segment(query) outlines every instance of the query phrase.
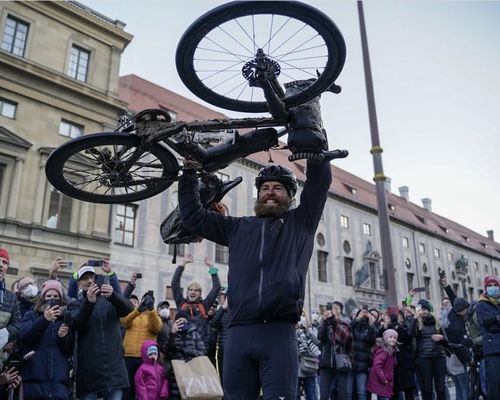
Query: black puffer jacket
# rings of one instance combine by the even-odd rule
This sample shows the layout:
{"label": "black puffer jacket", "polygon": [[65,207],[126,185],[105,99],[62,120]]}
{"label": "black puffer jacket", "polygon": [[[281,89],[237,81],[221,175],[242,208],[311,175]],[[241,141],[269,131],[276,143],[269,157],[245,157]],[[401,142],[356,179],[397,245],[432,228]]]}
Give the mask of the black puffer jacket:
{"label": "black puffer jacket", "polygon": [[353,370],[359,372],[367,372],[371,363],[371,351],[376,339],[376,330],[374,326],[369,324],[368,319],[364,318],[360,320],[354,320],[351,322],[351,326],[353,338],[353,355],[352,359],[353,363]]}
{"label": "black puffer jacket", "polygon": [[223,359],[225,345],[227,337],[227,332],[229,325],[229,315],[226,308],[220,307],[217,311],[213,318],[211,322],[211,329],[216,332],[217,340],[217,356],[219,359]]}
{"label": "black puffer jacket", "polygon": [[446,339],[440,342],[436,342],[432,340],[432,335],[437,334],[445,336],[444,330],[440,327],[436,329],[436,319],[431,315],[423,319],[423,325],[420,327],[417,319],[417,331],[416,335],[417,341],[417,357],[424,358],[445,357],[446,355],[445,351]]}
{"label": "black puffer jacket", "polygon": [[77,396],[79,397],[86,392],[99,392],[117,390],[129,387],[128,376],[123,356],[123,349],[119,318],[124,317],[134,310],[131,302],[119,294],[114,292],[108,299],[98,296],[95,303],[91,303],[85,298],[78,299],[69,304],[68,309],[71,314],[71,328],[77,331],[77,355],[76,366],[77,370],[76,379]]}
{"label": "black puffer jacket", "polygon": [[179,204],[182,221],[185,227],[194,234],[198,234],[213,242],[229,247],[228,298],[230,306],[230,325],[246,325],[272,321],[283,321],[298,322],[302,311],[305,291],[306,276],[314,245],[314,236],[323,211],[331,181],[331,168],[329,162],[318,164],[307,163],[307,179],[300,197],[300,206],[290,210],[280,218],[236,217],[225,216],[205,209],[202,205],[199,197],[197,175],[192,171],[185,171],[179,182]]}

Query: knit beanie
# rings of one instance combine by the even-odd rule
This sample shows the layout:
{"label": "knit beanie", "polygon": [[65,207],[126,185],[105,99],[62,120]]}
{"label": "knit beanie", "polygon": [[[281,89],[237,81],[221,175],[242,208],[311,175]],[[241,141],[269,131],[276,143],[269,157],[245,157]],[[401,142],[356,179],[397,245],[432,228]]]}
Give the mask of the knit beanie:
{"label": "knit beanie", "polygon": [[396,337],[396,339],[398,338],[398,334],[396,330],[392,329],[388,329],[383,332],[383,337],[384,341],[387,340],[388,337],[392,337],[392,336]]}
{"label": "knit beanie", "polygon": [[175,317],[175,320],[182,318],[185,318],[187,320],[191,319],[190,318],[189,314],[184,310],[180,309],[182,310],[178,310]]}
{"label": "knit beanie", "polygon": [[421,299],[417,304],[421,306],[422,309],[425,309],[429,311],[429,312],[433,312],[433,307],[431,303],[427,300],[425,299]]}
{"label": "knit beanie", "polygon": [[496,283],[496,285],[500,286],[500,281],[497,276],[488,275],[484,277],[483,284],[483,285],[486,290],[486,287],[492,283]]}
{"label": "knit beanie", "polygon": [[10,260],[9,255],[6,249],[2,248],[0,248],[0,257],[5,258],[10,265]]}
{"label": "knit beanie", "polygon": [[58,292],[61,299],[64,297],[63,294],[63,289],[61,283],[57,280],[46,280],[42,285],[42,286],[41,296],[43,299],[48,290],[52,289],[57,291]]}
{"label": "knit beanie", "polygon": [[464,298],[458,297],[454,299],[453,306],[454,311],[458,313],[461,312],[469,307],[470,306],[469,302]]}

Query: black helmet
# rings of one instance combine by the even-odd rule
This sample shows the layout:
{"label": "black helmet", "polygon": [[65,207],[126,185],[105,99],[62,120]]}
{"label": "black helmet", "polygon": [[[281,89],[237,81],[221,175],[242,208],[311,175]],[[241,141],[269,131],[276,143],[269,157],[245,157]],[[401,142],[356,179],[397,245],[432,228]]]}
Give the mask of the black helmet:
{"label": "black helmet", "polygon": [[290,197],[294,197],[296,193],[297,189],[297,181],[295,176],[291,170],[283,166],[277,165],[270,165],[261,169],[255,180],[255,185],[258,191],[259,191],[263,183],[270,181],[276,181],[282,183],[285,187]]}

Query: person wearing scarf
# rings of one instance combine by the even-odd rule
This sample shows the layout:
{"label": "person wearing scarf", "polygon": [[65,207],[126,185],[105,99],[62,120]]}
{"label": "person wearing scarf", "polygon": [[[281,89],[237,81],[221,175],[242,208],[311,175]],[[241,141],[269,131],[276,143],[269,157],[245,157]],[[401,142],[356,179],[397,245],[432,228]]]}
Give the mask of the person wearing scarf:
{"label": "person wearing scarf", "polygon": [[485,358],[488,399],[500,399],[500,379],[498,379],[498,372],[500,369],[500,279],[496,276],[486,276],[484,279],[484,291],[480,298],[480,300],[476,307],[476,311],[483,338],[483,351]]}

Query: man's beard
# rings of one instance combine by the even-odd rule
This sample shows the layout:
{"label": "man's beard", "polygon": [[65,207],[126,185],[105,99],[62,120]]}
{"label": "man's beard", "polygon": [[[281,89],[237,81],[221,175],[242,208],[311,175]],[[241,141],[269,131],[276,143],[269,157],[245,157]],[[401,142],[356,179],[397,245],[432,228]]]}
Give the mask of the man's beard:
{"label": "man's beard", "polygon": [[266,198],[265,200],[257,199],[254,204],[254,211],[257,217],[281,217],[287,212],[291,205],[292,201],[288,199],[283,201],[277,200],[279,199],[274,199],[277,203],[270,207],[265,205],[263,202],[269,200]]}

